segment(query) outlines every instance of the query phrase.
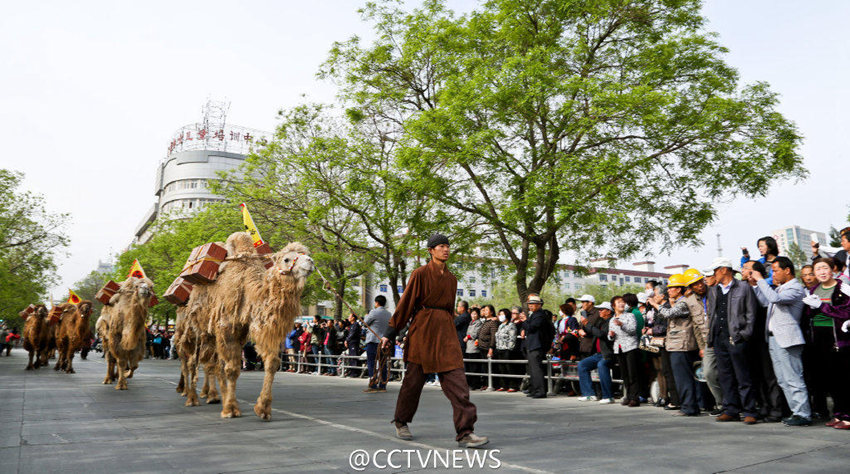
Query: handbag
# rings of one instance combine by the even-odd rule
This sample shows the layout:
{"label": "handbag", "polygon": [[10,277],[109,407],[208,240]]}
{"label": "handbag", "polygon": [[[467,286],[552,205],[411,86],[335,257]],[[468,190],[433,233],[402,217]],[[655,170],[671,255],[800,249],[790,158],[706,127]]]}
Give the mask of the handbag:
{"label": "handbag", "polygon": [[654,353],[658,353],[664,346],[664,337],[653,336],[647,335],[643,335],[640,339],[639,349],[649,352]]}

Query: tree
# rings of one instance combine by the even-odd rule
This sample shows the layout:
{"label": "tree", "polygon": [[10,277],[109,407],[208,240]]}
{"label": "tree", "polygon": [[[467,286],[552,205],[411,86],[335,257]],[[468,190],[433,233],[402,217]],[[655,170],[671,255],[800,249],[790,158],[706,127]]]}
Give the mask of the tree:
{"label": "tree", "polygon": [[837,248],[841,247],[841,234],[839,230],[832,226],[830,226],[828,237],[828,246]]}
{"label": "tree", "polygon": [[13,326],[18,327],[23,326],[17,314],[28,305],[43,301],[49,287],[57,281],[55,259],[58,253],[70,243],[64,232],[64,225],[70,217],[66,214],[48,213],[44,197],[32,193],[19,190],[25,176],[21,173],[0,168],[0,315]]}
{"label": "tree", "polygon": [[432,0],[409,14],[387,3],[366,5],[365,17],[375,23],[376,42],[364,48],[357,38],[335,45],[322,73],[341,83],[341,98],[360,116],[373,116],[399,137],[399,165],[421,191],[442,204],[485,222],[500,248],[516,268],[515,283],[519,298],[540,290],[552,274],[563,252],[623,259],[657,245],[663,251],[679,245],[698,245],[699,232],[716,217],[716,202],[765,194],[772,183],[805,176],[798,149],[801,138],[793,124],[776,111],[777,97],[764,82],[741,87],[737,72],[722,60],[725,50],[705,28],[699,1],[619,1],[491,0],[467,16],[455,17],[440,1]]}
{"label": "tree", "polygon": [[808,264],[810,260],[803,250],[801,249],[800,245],[793,241],[788,248],[788,257],[793,263],[795,268],[798,272],[804,265]]}

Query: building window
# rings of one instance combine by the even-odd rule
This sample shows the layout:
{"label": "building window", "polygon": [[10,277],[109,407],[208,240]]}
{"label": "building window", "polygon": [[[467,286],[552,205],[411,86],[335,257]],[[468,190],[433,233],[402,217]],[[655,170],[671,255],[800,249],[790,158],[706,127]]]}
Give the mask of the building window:
{"label": "building window", "polygon": [[603,281],[607,282],[608,280],[608,275],[606,274],[600,274],[599,277],[599,281]]}
{"label": "building window", "polygon": [[565,283],[564,287],[566,288],[564,289],[570,289],[571,286],[570,283]]}
{"label": "building window", "polygon": [[475,297],[476,295],[476,290],[472,289],[470,289],[469,292],[469,296],[471,297]]}
{"label": "building window", "polygon": [[578,283],[575,284],[575,289],[577,290],[581,290],[582,288],[582,284]]}
{"label": "building window", "polygon": [[476,282],[476,278],[473,276],[472,275],[469,279],[471,283],[475,283]]}
{"label": "building window", "polygon": [[625,282],[630,282],[631,280],[629,276],[625,276]]}
{"label": "building window", "polygon": [[380,291],[382,293],[386,293],[388,289],[388,285],[384,284],[380,284],[382,285],[379,285]]}
{"label": "building window", "polygon": [[487,290],[481,290],[481,296],[483,297],[487,297]]}
{"label": "building window", "polygon": [[463,297],[464,295],[464,290],[462,289],[457,289],[457,296]]}

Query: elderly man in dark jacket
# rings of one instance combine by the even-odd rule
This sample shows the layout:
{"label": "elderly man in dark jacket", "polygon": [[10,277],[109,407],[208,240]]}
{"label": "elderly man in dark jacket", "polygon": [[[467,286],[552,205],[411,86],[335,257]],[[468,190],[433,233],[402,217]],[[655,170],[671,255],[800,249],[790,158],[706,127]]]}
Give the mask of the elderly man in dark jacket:
{"label": "elderly man in dark jacket", "polygon": [[708,346],[714,348],[723,396],[723,412],[716,420],[721,422],[740,421],[743,414],[745,423],[754,425],[757,421],[757,410],[747,354],[748,343],[752,337],[758,303],[752,287],[747,283],[735,279],[731,261],[725,258],[716,258],[712,265],[717,284],[709,291],[706,306],[708,312],[709,326]]}
{"label": "elderly man in dark jacket", "polygon": [[537,294],[529,294],[527,301],[528,307],[531,312],[527,324],[526,342],[528,358],[528,367],[530,378],[530,386],[528,396],[535,398],[546,398],[546,385],[543,370],[543,360],[551,346],[554,330],[549,313],[542,309],[543,300]]}
{"label": "elderly man in dark jacket", "polygon": [[[356,357],[347,359],[347,365],[360,367],[360,348],[362,328],[355,315],[351,314],[348,319],[350,324],[347,330],[345,344],[349,356]],[[353,377],[361,377],[361,370],[351,368],[348,374]]]}
{"label": "elderly man in dark jacket", "polygon": [[468,327],[472,320],[471,316],[468,309],[468,302],[463,300],[462,300],[457,303],[456,312],[457,315],[454,319],[454,324],[457,332],[457,336],[462,349],[465,347],[464,339],[467,334]]}

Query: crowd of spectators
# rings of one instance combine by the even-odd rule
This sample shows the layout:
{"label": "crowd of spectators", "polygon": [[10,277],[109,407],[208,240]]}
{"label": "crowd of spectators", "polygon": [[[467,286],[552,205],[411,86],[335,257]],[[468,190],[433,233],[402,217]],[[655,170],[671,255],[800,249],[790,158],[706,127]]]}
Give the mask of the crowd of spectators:
{"label": "crowd of spectators", "polygon": [[[565,300],[553,315],[538,294],[530,294],[525,306],[496,309],[491,305],[471,306],[463,300],[457,303],[455,324],[470,389],[515,393],[521,391],[531,398],[544,398],[552,393],[544,380],[547,372],[557,376],[554,392],[591,402],[637,407],[648,403],[679,416],[713,415],[719,422],[782,422],[790,426],[805,426],[820,420],[837,429],[850,429],[850,264],[850,227],[841,232],[841,248],[831,252],[813,243],[813,262],[797,269],[788,257],[780,256],[774,238],[759,239],[760,258],[752,259],[745,248],[740,263],[721,257],[702,270],[695,268],[670,276],[666,284],[651,280],[639,294],[627,293],[598,303],[591,294]],[[321,375],[371,376],[377,368],[377,347],[390,315],[384,308],[386,300],[380,295],[365,322],[378,333],[372,335],[354,314],[339,322],[318,317],[306,324],[299,323],[286,337],[281,370],[319,374],[318,356],[322,353]],[[395,358],[401,358],[406,338],[403,330],[397,336]],[[366,391],[386,391],[383,384],[370,385]],[[382,380],[400,378],[398,370]],[[363,372],[361,360],[365,354],[368,369]],[[251,350],[247,349],[247,367],[251,366]],[[399,360],[392,367],[401,368]]]}

